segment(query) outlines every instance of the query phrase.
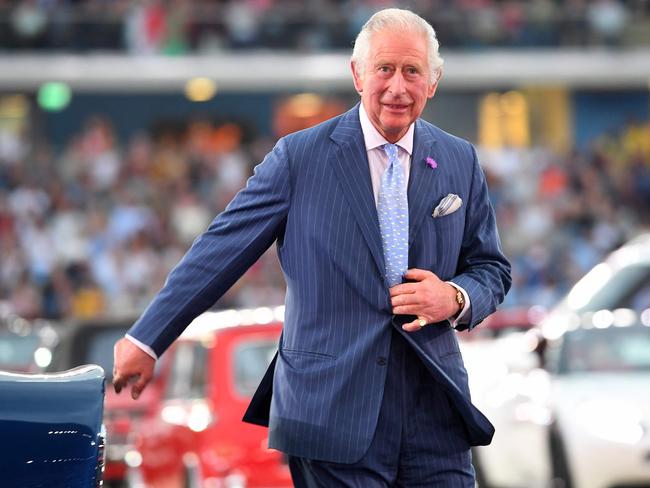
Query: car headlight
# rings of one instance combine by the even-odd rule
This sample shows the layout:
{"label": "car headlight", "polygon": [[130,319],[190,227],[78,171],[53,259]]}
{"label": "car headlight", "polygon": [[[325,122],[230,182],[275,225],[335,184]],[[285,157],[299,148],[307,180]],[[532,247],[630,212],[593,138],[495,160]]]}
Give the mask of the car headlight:
{"label": "car headlight", "polygon": [[644,435],[644,430],[641,423],[642,417],[641,411],[632,405],[614,401],[588,401],[579,405],[576,411],[576,421],[580,427],[595,437],[608,441],[632,445],[638,443]]}

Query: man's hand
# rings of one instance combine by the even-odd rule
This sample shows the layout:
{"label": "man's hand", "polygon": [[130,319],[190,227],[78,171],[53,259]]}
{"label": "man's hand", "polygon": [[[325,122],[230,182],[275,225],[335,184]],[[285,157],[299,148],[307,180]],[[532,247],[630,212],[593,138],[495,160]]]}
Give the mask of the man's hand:
{"label": "man's hand", "polygon": [[459,312],[459,306],[456,300],[456,289],[451,285],[440,280],[435,274],[430,271],[418,269],[410,269],[405,273],[404,278],[416,281],[412,283],[404,283],[393,286],[390,290],[393,313],[397,315],[416,315],[419,319],[402,326],[405,331],[412,332],[421,329],[419,318],[424,320],[427,324],[439,322],[447,319]]}
{"label": "man's hand", "polygon": [[140,395],[153,376],[155,361],[154,359],[128,339],[123,338],[115,344],[114,353],[113,385],[116,393],[120,393],[132,381],[131,392],[132,399],[137,399]]}

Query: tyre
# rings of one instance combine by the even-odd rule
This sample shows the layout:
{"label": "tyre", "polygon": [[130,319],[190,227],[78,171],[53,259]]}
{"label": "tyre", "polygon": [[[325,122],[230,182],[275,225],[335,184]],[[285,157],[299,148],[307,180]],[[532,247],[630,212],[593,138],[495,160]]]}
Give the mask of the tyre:
{"label": "tyre", "polygon": [[565,446],[557,427],[551,429],[549,446],[550,448],[551,470],[551,487],[556,488],[573,488],[573,484],[571,479],[571,475]]}
{"label": "tyre", "polygon": [[184,488],[201,488],[202,484],[198,470],[196,467],[186,466],[184,474]]}

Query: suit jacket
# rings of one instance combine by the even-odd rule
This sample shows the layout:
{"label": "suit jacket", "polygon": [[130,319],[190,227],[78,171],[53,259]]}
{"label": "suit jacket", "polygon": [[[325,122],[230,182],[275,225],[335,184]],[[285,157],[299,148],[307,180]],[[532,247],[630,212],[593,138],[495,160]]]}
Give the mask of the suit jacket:
{"label": "suit jacket", "polygon": [[[437,382],[447,393],[465,427],[468,441],[473,445],[490,443],[494,427],[472,404],[466,374],[455,333],[446,321],[410,334],[402,331],[400,325],[410,318],[392,316],[377,214],[357,108],[312,128],[283,137],[261,163],[245,187],[194,244],[168,278],[166,284],[129,333],[161,354],[194,317],[212,305],[275,240],[286,283],[285,321],[278,352],[249,408],[246,420],[269,425],[269,445],[292,455],[334,462],[355,462],[363,456],[373,438],[384,388],[392,327],[399,329],[431,373],[431,381]],[[472,145],[422,120],[416,121],[409,187],[409,267],[426,269],[465,288],[471,300],[470,329],[495,310],[510,286],[510,266],[501,251],[493,211],[489,201],[485,180]],[[433,209],[448,192],[461,196],[464,206],[448,216],[432,218]],[[438,162],[434,170],[424,162],[429,156]]]}

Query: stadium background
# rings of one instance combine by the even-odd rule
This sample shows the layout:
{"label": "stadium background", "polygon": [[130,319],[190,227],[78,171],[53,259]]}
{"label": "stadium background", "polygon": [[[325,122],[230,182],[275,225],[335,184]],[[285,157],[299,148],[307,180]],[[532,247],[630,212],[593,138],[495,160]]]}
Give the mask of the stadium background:
{"label": "stadium background", "polygon": [[[21,0],[0,2],[0,298],[23,317],[54,319],[136,313],[144,307],[193,239],[230,200],[278,137],[341,112],[357,102],[349,71],[350,44],[365,18],[389,2],[316,0],[184,1]],[[556,1],[424,0],[389,4],[411,8],[431,21],[437,30],[445,63],[441,85],[424,118],[475,143],[487,175],[506,253],[513,262],[514,286],[504,306],[550,306],[605,254],[648,225],[650,197],[650,3],[643,0]],[[215,307],[274,305],[283,302],[283,280],[272,248]]]}

